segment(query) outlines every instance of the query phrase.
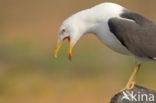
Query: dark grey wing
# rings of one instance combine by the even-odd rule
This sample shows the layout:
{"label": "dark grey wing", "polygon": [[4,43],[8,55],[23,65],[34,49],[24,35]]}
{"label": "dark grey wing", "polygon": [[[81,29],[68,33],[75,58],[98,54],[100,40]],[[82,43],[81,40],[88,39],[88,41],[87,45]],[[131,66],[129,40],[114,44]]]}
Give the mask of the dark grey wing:
{"label": "dark grey wing", "polygon": [[123,18],[111,18],[108,22],[109,27],[111,32],[115,35],[124,46],[135,55],[139,57],[141,57],[153,59],[155,56],[156,58],[156,25],[147,19],[140,15],[135,13],[124,13],[120,16]]}

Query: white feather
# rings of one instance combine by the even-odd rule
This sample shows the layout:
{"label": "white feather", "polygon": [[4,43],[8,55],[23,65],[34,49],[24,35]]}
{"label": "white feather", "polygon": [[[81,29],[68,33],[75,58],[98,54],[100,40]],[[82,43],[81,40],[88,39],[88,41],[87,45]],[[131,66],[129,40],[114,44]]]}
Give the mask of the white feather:
{"label": "white feather", "polygon": [[98,5],[90,9],[90,11],[92,15],[95,18],[91,18],[94,22],[94,24],[95,22],[94,27],[90,28],[93,30],[92,32],[96,33],[97,37],[107,46],[115,51],[123,54],[127,54],[127,55],[131,54],[128,50],[128,49],[123,46],[120,42],[114,35],[114,34],[111,33],[108,26],[108,20],[113,17],[117,17],[120,18],[120,14],[122,13],[125,8],[124,8],[121,6],[117,4],[111,3],[104,3],[99,5]]}
{"label": "white feather", "polygon": [[69,31],[68,33],[70,34],[72,45],[74,46],[82,35],[86,33],[92,33],[96,34],[97,37],[107,46],[115,51],[123,54],[127,54],[127,55],[131,54],[126,47],[124,47],[116,37],[110,32],[108,24],[108,20],[113,17],[117,17],[120,18],[120,16],[119,16],[123,11],[125,8],[117,4],[111,3],[103,3],[88,9],[84,10],[77,13],[71,16],[64,21],[61,27],[61,28],[65,28]]}

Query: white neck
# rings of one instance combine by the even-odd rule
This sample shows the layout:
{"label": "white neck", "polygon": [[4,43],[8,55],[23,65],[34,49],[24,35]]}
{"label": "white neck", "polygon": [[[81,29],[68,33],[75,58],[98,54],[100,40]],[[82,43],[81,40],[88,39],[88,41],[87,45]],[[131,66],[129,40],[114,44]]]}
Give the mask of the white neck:
{"label": "white neck", "polygon": [[124,8],[121,6],[117,4],[109,3],[102,3],[104,4],[100,4],[92,8],[91,8],[88,10],[86,11],[88,12],[86,16],[85,14],[86,20],[86,25],[91,25],[86,29],[89,29],[89,32],[92,32],[97,34],[99,33],[95,31],[97,31],[99,27],[108,28],[108,20],[113,17],[119,17],[122,12],[123,12]]}
{"label": "white neck", "polygon": [[97,34],[95,35],[106,45],[110,48],[120,53],[129,54],[129,52],[125,47],[121,45],[120,41],[117,39],[116,38],[110,31],[108,24],[109,19],[113,17],[120,17],[120,14],[123,12],[124,8],[119,5],[110,3],[105,3],[101,4],[92,8],[88,11],[88,17],[86,17],[86,21],[84,18],[86,25],[86,32]]}
{"label": "white neck", "polygon": [[110,32],[108,24],[108,20],[113,17],[119,17],[122,12],[123,12],[124,8],[121,6],[116,4],[110,3],[104,3],[102,4],[101,4],[89,9],[81,11],[75,14],[70,17],[62,24],[66,25],[64,26],[70,29],[70,33],[71,41],[72,46],[74,46],[83,34],[88,33],[92,33],[96,34],[97,37],[105,44],[110,48],[118,52],[123,53],[129,50],[126,50],[126,48],[122,46],[119,40]]}

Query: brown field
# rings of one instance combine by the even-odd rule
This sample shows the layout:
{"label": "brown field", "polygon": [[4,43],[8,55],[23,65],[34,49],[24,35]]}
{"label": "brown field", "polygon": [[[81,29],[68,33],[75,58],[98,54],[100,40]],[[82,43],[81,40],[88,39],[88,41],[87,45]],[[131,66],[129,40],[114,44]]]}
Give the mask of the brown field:
{"label": "brown field", "polygon": [[[133,59],[129,57],[118,54],[109,49],[98,41],[94,36],[88,35],[82,38],[79,42],[74,49],[74,57],[71,63],[66,59],[66,46],[62,48],[58,59],[54,59],[52,53],[56,40],[55,40],[58,29],[61,23],[65,18],[74,13],[80,10],[91,7],[99,3],[106,1],[96,0],[90,0],[86,1],[82,0],[77,1],[67,0],[3,0],[1,8],[0,25],[1,29],[0,30],[1,35],[0,36],[0,103],[108,103],[111,97],[125,86],[129,76],[131,74],[133,65]],[[156,15],[155,11],[156,7],[156,0],[110,0],[109,1],[118,3],[130,9],[138,12],[144,15],[154,21],[156,21]],[[137,77],[137,83],[152,89],[156,89],[155,75],[156,71],[156,63],[152,62],[142,64],[142,68]]]}

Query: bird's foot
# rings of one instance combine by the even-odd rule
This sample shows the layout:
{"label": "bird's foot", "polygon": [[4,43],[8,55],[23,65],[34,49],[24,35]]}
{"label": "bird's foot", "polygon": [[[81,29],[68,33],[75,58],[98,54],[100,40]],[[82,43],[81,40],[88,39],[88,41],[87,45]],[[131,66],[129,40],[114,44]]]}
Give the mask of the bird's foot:
{"label": "bird's foot", "polygon": [[124,88],[120,91],[129,90],[133,89],[135,85],[135,81],[130,81],[132,82],[128,82],[125,88]]}
{"label": "bird's foot", "polygon": [[125,89],[129,90],[134,88],[135,84],[135,81],[133,81],[129,82],[126,86]]}

